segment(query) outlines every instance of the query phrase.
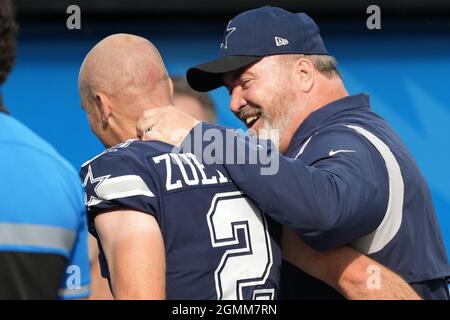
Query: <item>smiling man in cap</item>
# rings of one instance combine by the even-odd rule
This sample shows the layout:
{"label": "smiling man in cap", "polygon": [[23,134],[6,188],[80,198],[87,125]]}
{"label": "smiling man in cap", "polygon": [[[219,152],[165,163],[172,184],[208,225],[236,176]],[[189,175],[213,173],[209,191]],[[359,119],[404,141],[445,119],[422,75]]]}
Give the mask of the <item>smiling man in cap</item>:
{"label": "smiling man in cap", "polygon": [[[220,45],[220,57],[216,60],[189,69],[187,73],[188,83],[197,91],[207,91],[224,85],[231,94],[230,108],[246,125],[261,137],[267,137],[267,132],[277,131],[280,141],[273,141],[277,147],[265,149],[268,154],[279,152],[279,171],[270,176],[260,174],[264,163],[246,164],[226,163],[226,150],[215,160],[223,162],[228,173],[238,187],[251,197],[266,214],[286,226],[283,251],[286,259],[295,264],[301,257],[300,239],[316,250],[324,251],[344,245],[349,245],[401,275],[423,297],[429,299],[449,299],[447,284],[450,268],[428,186],[413,158],[393,129],[380,117],[371,111],[368,94],[349,95],[344,85],[333,57],[329,55],[315,22],[304,13],[295,14],[276,7],[263,7],[241,13],[229,22]],[[164,121],[163,114],[171,111],[167,108],[144,113],[138,128],[145,139],[158,139],[179,145],[183,139],[172,140],[174,130],[193,128],[181,113]],[[204,123],[195,127],[191,134],[203,133],[210,129],[226,130],[220,127]],[[237,147],[232,152],[247,156]]]}

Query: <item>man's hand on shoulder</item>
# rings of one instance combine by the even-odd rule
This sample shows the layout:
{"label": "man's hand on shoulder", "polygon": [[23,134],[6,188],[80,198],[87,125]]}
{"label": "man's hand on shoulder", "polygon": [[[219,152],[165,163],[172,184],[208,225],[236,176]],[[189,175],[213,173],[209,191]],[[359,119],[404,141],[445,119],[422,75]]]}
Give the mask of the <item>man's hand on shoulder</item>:
{"label": "man's hand on shoulder", "polygon": [[137,128],[137,136],[142,140],[157,140],[165,142],[172,145],[179,146],[192,129],[200,122],[189,115],[171,106],[148,109],[143,113],[138,121]]}

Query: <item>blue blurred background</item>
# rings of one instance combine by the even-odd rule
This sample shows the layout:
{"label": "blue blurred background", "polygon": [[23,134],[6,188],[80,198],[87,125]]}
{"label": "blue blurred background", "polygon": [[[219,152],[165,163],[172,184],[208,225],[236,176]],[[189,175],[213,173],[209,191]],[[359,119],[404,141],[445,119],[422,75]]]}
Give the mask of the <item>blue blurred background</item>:
{"label": "blue blurred background", "polygon": [[[450,249],[450,172],[449,168],[450,146],[450,30],[448,16],[439,18],[405,17],[401,12],[388,20],[382,20],[382,29],[370,31],[366,27],[367,15],[363,9],[358,14],[339,11],[335,14],[321,14],[319,9],[313,7],[312,16],[318,20],[328,50],[337,58],[345,82],[350,93],[366,92],[370,94],[373,109],[388,120],[399,133],[414,155],[431,189],[448,250]],[[133,19],[133,11],[129,12],[126,20],[118,12],[99,14],[99,9],[89,16],[91,11],[85,13],[81,4],[82,14],[82,30],[67,30],[65,20],[68,16],[63,8],[54,19],[45,14],[30,16],[30,10],[19,16],[20,29],[16,67],[2,89],[5,104],[14,116],[23,122],[54,146],[77,169],[85,161],[102,152],[103,147],[90,131],[84,112],[80,108],[77,87],[78,70],[84,57],[93,45],[107,35],[119,32],[133,33],[149,38],[159,48],[171,74],[184,74],[189,67],[216,57],[224,26],[237,13],[232,10],[216,11],[213,17],[198,19],[198,15],[190,18],[177,12],[177,18],[166,18],[171,14],[164,11],[165,16],[157,18],[154,13],[147,18],[140,15],[138,19]],[[222,88],[211,92],[218,109],[218,120],[222,124],[234,127],[243,127],[228,110],[229,94]]]}

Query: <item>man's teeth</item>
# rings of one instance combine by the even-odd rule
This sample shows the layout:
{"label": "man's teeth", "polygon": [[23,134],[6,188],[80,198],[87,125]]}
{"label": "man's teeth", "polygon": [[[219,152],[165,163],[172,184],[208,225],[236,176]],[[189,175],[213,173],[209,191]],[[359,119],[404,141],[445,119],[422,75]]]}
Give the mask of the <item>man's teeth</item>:
{"label": "man's teeth", "polygon": [[247,118],[246,117],[246,121],[245,119],[247,125],[249,125],[253,122],[257,120],[258,120],[259,117],[257,116],[252,116]]}

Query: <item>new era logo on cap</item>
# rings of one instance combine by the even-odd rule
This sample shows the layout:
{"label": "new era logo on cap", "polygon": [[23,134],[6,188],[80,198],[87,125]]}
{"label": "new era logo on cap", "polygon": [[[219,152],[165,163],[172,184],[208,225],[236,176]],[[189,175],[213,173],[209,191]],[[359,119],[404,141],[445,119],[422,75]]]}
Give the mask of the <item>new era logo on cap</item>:
{"label": "new era logo on cap", "polygon": [[275,37],[275,40],[276,46],[281,46],[290,44],[288,43],[290,42],[286,39],[279,37]]}

